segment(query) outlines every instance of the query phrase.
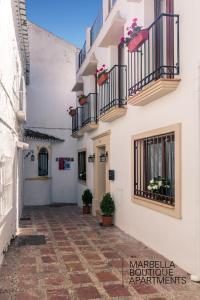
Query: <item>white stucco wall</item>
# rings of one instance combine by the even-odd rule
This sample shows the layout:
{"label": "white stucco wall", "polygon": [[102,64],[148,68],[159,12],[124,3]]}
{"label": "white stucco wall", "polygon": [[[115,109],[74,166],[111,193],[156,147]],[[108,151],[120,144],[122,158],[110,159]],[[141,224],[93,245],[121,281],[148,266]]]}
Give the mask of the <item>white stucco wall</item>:
{"label": "white stucco wall", "polygon": [[[77,170],[77,161],[71,163],[73,169],[66,171],[62,171],[58,170],[58,162],[55,161],[57,157],[74,157],[76,152],[76,141],[71,136],[71,117],[68,116],[67,109],[71,104],[75,106],[76,94],[71,92],[75,78],[75,59],[76,47],[61,39],[55,36],[51,33],[29,22],[30,57],[31,65],[30,85],[27,94],[28,101],[27,108],[27,116],[28,122],[25,124],[27,128],[54,136],[64,140],[64,143],[51,144],[51,178],[48,183],[38,179],[34,181],[27,180],[29,177],[38,177],[37,168],[38,161],[36,155],[36,161],[33,163],[27,160],[24,161],[26,170],[25,181],[25,191],[29,189],[33,190],[35,194],[32,198],[28,197],[28,192],[25,196],[25,203],[28,205],[42,205],[54,202],[62,202],[75,203],[77,198],[76,180]],[[37,147],[42,145],[42,141],[36,141],[31,143],[32,151]],[[41,191],[41,186],[47,185],[42,190],[42,197],[37,198],[36,193]],[[49,193],[46,192],[49,188]]]}
{"label": "white stucco wall", "polygon": [[[199,180],[199,111],[200,89],[199,85],[200,79],[199,65],[200,59],[200,39],[195,39],[190,43],[191,31],[193,36],[198,36],[198,26],[194,26],[193,20],[199,20],[198,12],[200,8],[200,4],[198,0],[193,1],[193,12],[190,16],[191,3],[187,1],[175,0],[175,13],[180,14],[180,71],[181,83],[176,91],[143,107],[135,107],[128,105],[128,110],[126,115],[110,123],[99,123],[99,128],[91,133],[87,133],[78,142],[78,148],[88,148],[89,155],[93,153],[93,143],[92,138],[107,130],[111,130],[110,168],[116,171],[116,179],[111,184],[111,193],[116,203],[115,224],[127,233],[133,236],[172,260],[190,273],[200,275],[200,237]],[[182,219],[179,220],[138,205],[132,202],[131,193],[133,182],[131,182],[131,136],[147,131],[181,122],[182,128],[182,174],[181,178],[182,186]],[[127,20],[124,29],[128,26],[133,17],[137,17],[141,25],[144,20],[150,20],[151,16],[144,15],[144,11],[148,15],[148,8],[143,6],[148,1],[134,1],[118,0],[113,10],[120,10],[121,15]],[[94,52],[100,67],[104,63],[110,66],[112,58],[108,54],[108,49],[99,50],[95,47]],[[87,163],[87,185],[93,191],[93,168],[92,164]],[[91,91],[87,80],[83,77],[85,84],[84,89],[85,95]],[[81,206],[81,193],[84,186],[79,183],[79,203]],[[100,32],[98,39],[95,43],[100,42],[102,32]]]}
{"label": "white stucco wall", "polygon": [[25,106],[25,85],[23,91],[20,87],[23,77],[21,54],[18,44],[19,42],[17,29],[14,22],[16,18],[14,1],[8,0],[1,0],[0,3],[0,84],[0,265],[3,257],[2,251],[6,250],[12,236],[15,235],[18,227],[18,221],[20,217],[23,205],[22,200],[22,154],[21,150],[17,149],[17,142],[23,140],[22,135],[22,126],[18,123],[16,115],[17,111],[21,108],[20,103],[20,97],[22,106]]}

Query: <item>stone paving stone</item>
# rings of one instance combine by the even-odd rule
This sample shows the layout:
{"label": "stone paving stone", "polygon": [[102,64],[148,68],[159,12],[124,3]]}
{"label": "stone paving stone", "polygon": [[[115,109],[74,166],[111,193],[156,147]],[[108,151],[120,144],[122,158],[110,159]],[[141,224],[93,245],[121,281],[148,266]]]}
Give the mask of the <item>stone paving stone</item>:
{"label": "stone paving stone", "polygon": [[112,272],[99,272],[101,273],[97,273],[96,275],[99,281],[102,282],[116,281],[120,281],[119,280]]}
{"label": "stone paving stone", "polygon": [[[19,231],[21,235],[34,235],[40,232],[46,236],[46,244],[42,245],[29,245],[18,247],[15,242],[11,243],[0,270],[0,300],[37,300],[68,300],[101,299],[105,300],[114,298],[120,300],[200,300],[200,284],[191,282],[188,276],[184,271],[177,267],[174,271],[175,276],[187,276],[187,284],[183,285],[177,285],[171,284],[165,285],[161,284],[156,286],[150,285],[146,286],[138,284],[129,284],[130,276],[130,261],[142,261],[155,259],[161,261],[167,261],[163,256],[150,249],[140,242],[135,239],[130,237],[115,227],[110,228],[106,228],[99,226],[98,222],[92,215],[82,215],[82,211],[75,206],[71,207],[66,206],[61,208],[55,207],[37,207],[25,208],[24,216],[28,216],[32,219],[27,222],[23,221]],[[125,285],[122,287],[122,279]],[[123,259],[123,271],[122,268],[122,257]]]}
{"label": "stone paving stone", "polygon": [[100,298],[100,295],[98,291],[95,287],[91,286],[87,286],[89,287],[81,287],[77,289],[76,288],[76,292],[77,294],[79,299],[81,300],[96,299]]}
{"label": "stone paving stone", "polygon": [[125,287],[121,284],[114,284],[110,285],[104,285],[104,288],[110,297],[116,297],[129,296],[131,295],[126,287]]}

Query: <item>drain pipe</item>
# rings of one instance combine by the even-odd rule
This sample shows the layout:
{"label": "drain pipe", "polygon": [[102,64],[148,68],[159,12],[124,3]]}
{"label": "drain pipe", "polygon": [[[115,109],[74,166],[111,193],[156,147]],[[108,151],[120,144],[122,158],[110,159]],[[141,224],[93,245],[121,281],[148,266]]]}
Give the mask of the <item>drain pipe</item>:
{"label": "drain pipe", "polygon": [[[200,183],[196,186],[198,186],[197,191],[197,195],[195,199],[196,200],[195,207],[195,256],[196,270],[196,274],[191,274],[191,280],[195,282],[200,282]],[[196,175],[198,180],[200,180],[200,62],[198,66],[197,85],[197,90],[196,88],[197,94],[198,111],[197,124],[198,133],[197,142],[198,140],[197,149],[197,156],[198,154],[197,161],[197,170]]]}

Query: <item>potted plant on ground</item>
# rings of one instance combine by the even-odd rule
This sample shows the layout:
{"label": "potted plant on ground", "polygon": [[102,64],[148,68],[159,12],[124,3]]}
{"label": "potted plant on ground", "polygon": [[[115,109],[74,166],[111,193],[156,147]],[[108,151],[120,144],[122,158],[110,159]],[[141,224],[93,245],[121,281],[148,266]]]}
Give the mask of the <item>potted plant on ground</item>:
{"label": "potted plant on ground", "polygon": [[103,198],[100,205],[101,210],[102,214],[102,225],[107,226],[111,226],[113,223],[113,214],[115,210],[115,205],[113,200],[110,194],[111,193],[106,193]]}
{"label": "potted plant on ground", "polygon": [[86,96],[83,94],[82,94],[78,96],[78,100],[80,105],[83,106],[86,102],[87,104],[87,96]]}
{"label": "potted plant on ground", "polygon": [[128,37],[125,38],[123,35],[121,38],[120,43],[125,43],[128,48],[130,52],[136,52],[141,45],[149,38],[149,30],[147,29],[142,29],[142,27],[137,25],[137,18],[134,18],[130,27],[127,27],[127,31]]}
{"label": "potted plant on ground", "polygon": [[103,66],[98,70],[98,69],[96,70],[97,82],[99,86],[103,85],[108,79],[108,70],[107,70],[105,65],[101,65]]}
{"label": "potted plant on ground", "polygon": [[71,106],[67,109],[67,111],[72,118],[76,113],[76,109]]}
{"label": "potted plant on ground", "polygon": [[93,196],[90,190],[88,189],[87,189],[83,192],[82,196],[83,206],[83,214],[90,214],[91,210],[91,207]]}

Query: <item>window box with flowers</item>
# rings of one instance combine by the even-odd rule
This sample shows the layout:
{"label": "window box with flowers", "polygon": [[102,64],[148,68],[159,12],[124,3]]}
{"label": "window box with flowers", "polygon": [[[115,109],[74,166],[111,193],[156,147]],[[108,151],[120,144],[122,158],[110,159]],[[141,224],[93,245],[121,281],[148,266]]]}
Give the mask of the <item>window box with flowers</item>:
{"label": "window box with flowers", "polygon": [[142,29],[142,27],[137,25],[137,18],[135,18],[134,17],[133,22],[130,27],[127,27],[127,31],[128,37],[125,38],[124,36],[122,37],[120,42],[126,44],[127,47],[130,52],[136,52],[140,46],[142,46],[147,39],[148,41],[149,35],[149,30],[147,29]]}
{"label": "window box with flowers", "polygon": [[87,96],[86,96],[83,94],[82,94],[78,96],[78,100],[80,105],[82,106],[87,103]]}
{"label": "window box with flowers", "polygon": [[70,106],[67,111],[71,117],[75,116],[76,112],[76,109],[71,106]]}
{"label": "window box with flowers", "polygon": [[101,65],[103,66],[98,70],[98,69],[96,70],[97,82],[99,86],[103,85],[108,79],[108,70],[107,70],[105,65]]}

